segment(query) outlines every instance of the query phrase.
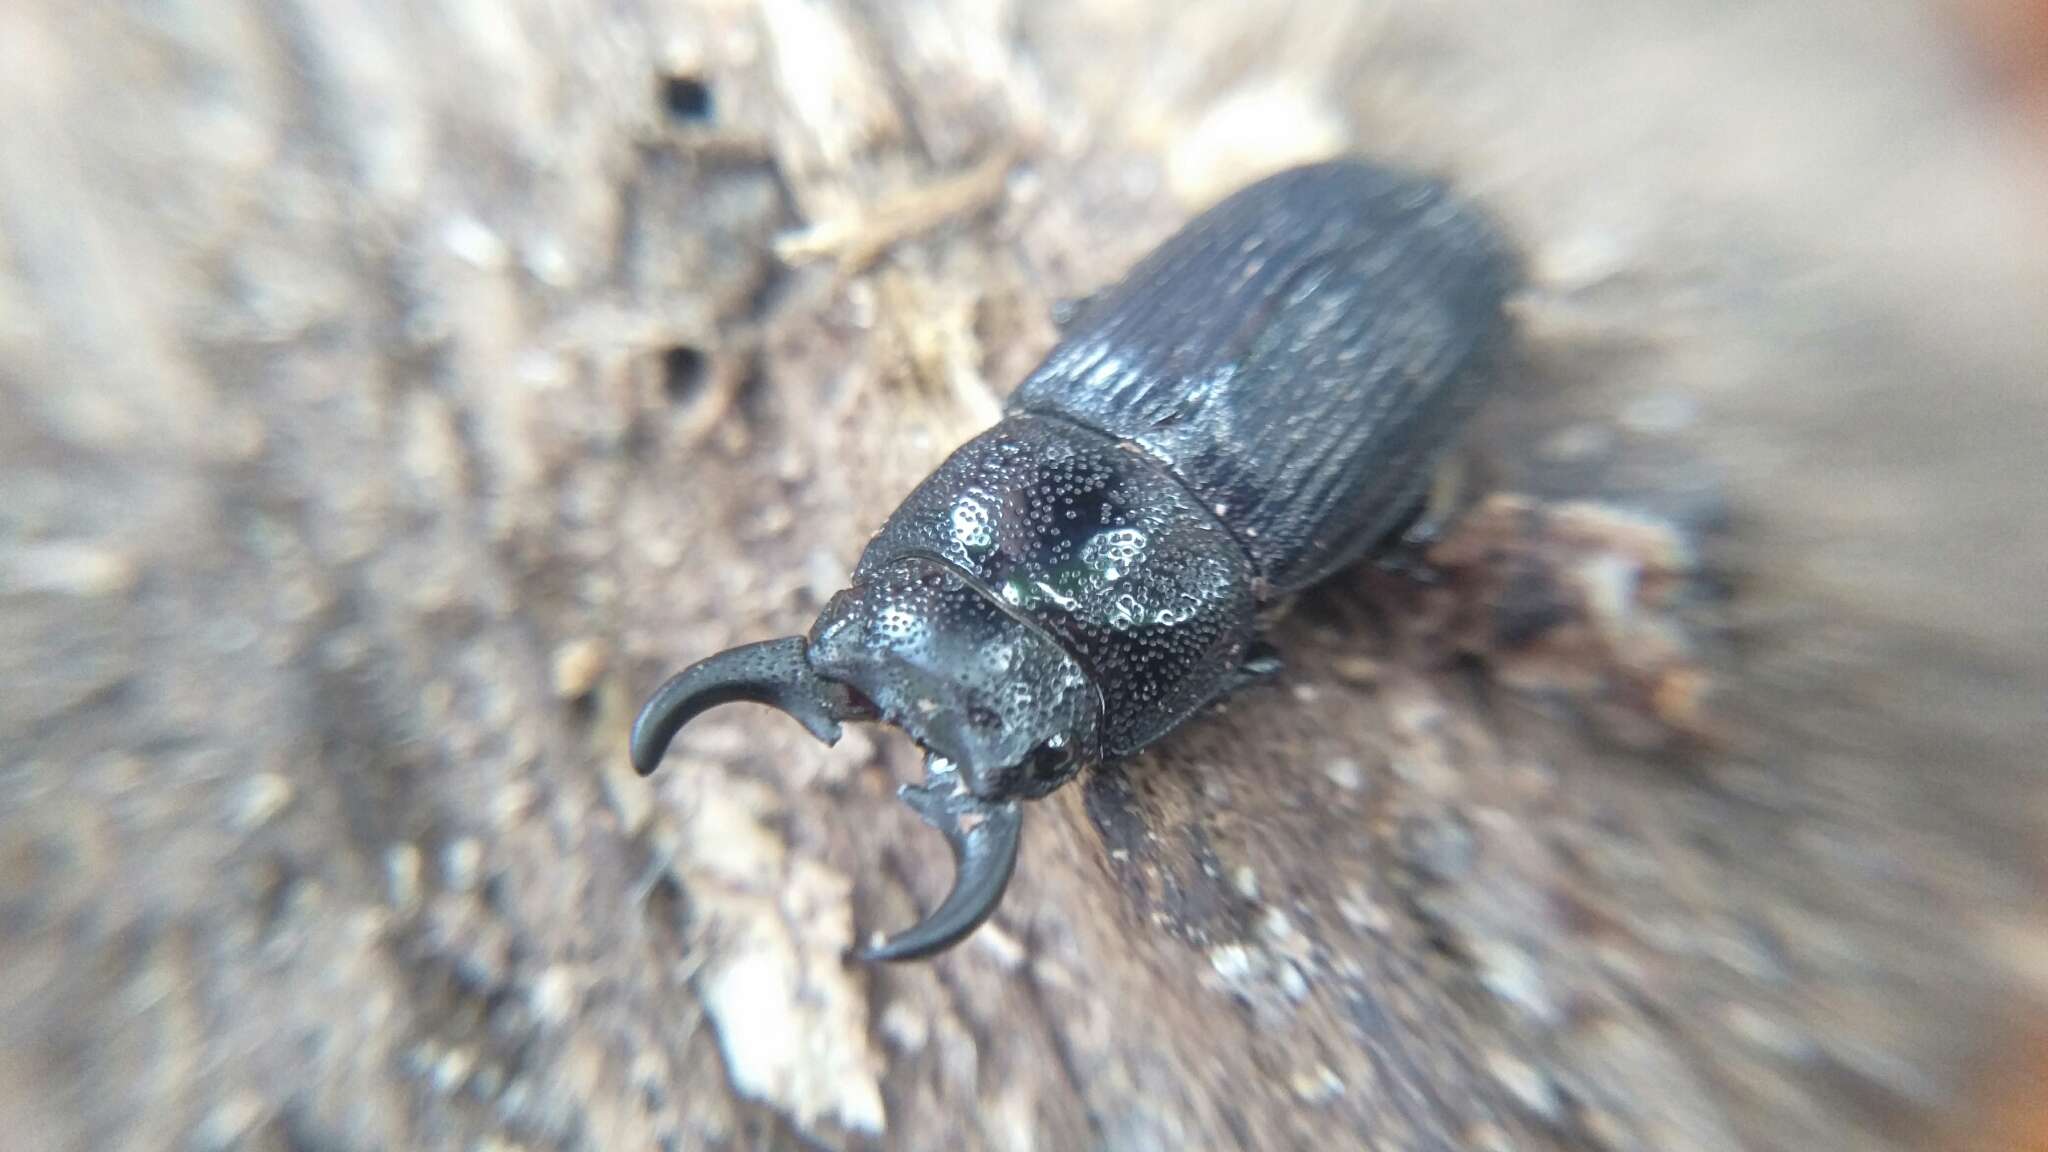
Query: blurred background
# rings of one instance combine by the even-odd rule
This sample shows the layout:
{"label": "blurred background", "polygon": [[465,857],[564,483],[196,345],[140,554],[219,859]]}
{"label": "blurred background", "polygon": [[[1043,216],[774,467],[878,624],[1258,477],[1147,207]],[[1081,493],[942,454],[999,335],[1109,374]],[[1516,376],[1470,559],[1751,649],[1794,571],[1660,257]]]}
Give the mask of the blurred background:
{"label": "blurred background", "polygon": [[[8,0],[0,17],[0,1130],[16,1149],[1196,1149],[1997,1150],[2048,1149],[2048,794],[2041,788],[2048,603],[2048,8],[2031,0],[1052,2],[937,0]],[[1306,597],[1276,629],[1288,676],[1038,807],[1014,888],[991,926],[936,963],[870,972],[839,960],[852,941],[910,921],[946,890],[945,852],[891,796],[917,769],[909,743],[878,729],[827,750],[770,713],[726,708],[695,724],[651,783],[626,766],[628,718],[667,670],[732,643],[801,631],[845,577],[869,532],[1051,346],[1053,303],[1103,285],[1205,203],[1282,165],[1350,151],[1443,174],[1502,218],[1528,258],[1516,367],[1475,434],[1490,497],[1441,554],[1438,586],[1360,571]],[[1489,565],[1506,551],[1551,574],[1533,625]],[[1489,538],[1531,505],[1559,529],[1543,541]]]}

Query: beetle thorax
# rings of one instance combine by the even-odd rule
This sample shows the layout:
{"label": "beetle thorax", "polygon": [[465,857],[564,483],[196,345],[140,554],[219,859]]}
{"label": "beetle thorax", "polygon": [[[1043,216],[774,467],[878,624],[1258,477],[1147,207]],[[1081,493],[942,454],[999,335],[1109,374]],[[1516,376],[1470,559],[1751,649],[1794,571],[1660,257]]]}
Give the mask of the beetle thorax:
{"label": "beetle thorax", "polygon": [[911,494],[870,544],[855,573],[856,582],[869,581],[909,559],[941,560],[1059,645],[1101,694],[1101,752],[1122,756],[1155,739],[1215,696],[1238,666],[1253,630],[1252,572],[1248,558],[1223,525],[1155,462],[1096,432],[1057,419],[1017,414],[960,448]]}

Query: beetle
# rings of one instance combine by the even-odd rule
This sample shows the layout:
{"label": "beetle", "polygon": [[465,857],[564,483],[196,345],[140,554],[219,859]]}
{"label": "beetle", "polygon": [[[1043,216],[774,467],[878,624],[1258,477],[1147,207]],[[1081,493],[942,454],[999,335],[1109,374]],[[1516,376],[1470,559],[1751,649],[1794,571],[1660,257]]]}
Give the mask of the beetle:
{"label": "beetle", "polygon": [[709,707],[744,700],[781,709],[829,744],[847,721],[883,721],[904,730],[926,754],[924,782],[901,788],[901,797],[948,840],[956,862],[950,894],[916,926],[856,954],[870,962],[923,958],[957,944],[994,912],[1018,859],[1023,802],[1049,794],[1086,767],[1135,754],[1229,692],[1278,670],[1257,632],[1263,609],[1370,555],[1412,542],[1435,475],[1471,412],[1498,376],[1508,329],[1504,302],[1519,264],[1492,218],[1438,180],[1365,160],[1340,160],[1294,168],[1254,183],[1208,209],[1068,318],[1057,345],[1005,402],[1003,420],[959,448],[907,497],[866,546],[847,587],[829,600],[808,634],[740,646],[683,669],[653,693],[634,723],[629,752],[642,776],[654,771],[679,728]]}

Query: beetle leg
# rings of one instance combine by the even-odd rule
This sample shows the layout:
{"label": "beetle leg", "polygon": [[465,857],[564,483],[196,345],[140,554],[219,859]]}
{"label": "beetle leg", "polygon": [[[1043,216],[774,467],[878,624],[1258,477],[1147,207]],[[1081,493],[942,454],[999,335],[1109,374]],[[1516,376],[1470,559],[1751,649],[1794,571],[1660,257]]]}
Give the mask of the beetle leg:
{"label": "beetle leg", "polygon": [[1020,846],[1021,803],[1014,799],[992,804],[977,798],[968,790],[951,764],[934,753],[927,756],[925,784],[901,787],[898,794],[930,825],[945,836],[955,858],[955,879],[944,902],[917,924],[875,946],[856,951],[857,958],[871,963],[920,959],[950,947],[975,930],[995,911],[1013,872]]}
{"label": "beetle leg", "polygon": [[726,703],[751,702],[769,705],[794,717],[818,739],[830,745],[838,740],[843,720],[868,718],[871,713],[842,686],[818,677],[809,666],[803,637],[789,637],[735,647],[692,665],[668,679],[645,704],[633,725],[630,742],[631,759],[639,775],[649,775],[656,769],[673,738],[686,723],[705,710]]}
{"label": "beetle leg", "polygon": [[1468,469],[1467,457],[1456,451],[1444,454],[1432,473],[1430,486],[1418,517],[1403,533],[1402,543],[1425,550],[1441,538],[1457,515],[1464,501]]}
{"label": "beetle leg", "polygon": [[1444,535],[1459,513],[1463,500],[1467,469],[1465,457],[1453,451],[1444,455],[1431,474],[1431,482],[1424,496],[1408,519],[1374,560],[1384,570],[1427,584],[1437,583],[1438,576],[1427,560],[1428,552]]}
{"label": "beetle leg", "polygon": [[1284,672],[1285,664],[1278,649],[1264,640],[1253,640],[1247,648],[1240,664],[1218,695],[1222,696],[1249,688],[1270,684]]}

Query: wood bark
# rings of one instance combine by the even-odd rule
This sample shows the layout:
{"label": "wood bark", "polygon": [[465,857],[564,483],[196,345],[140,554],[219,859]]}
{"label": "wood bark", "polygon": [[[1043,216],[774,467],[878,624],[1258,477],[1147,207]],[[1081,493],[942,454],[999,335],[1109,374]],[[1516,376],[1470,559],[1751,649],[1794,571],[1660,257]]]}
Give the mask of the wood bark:
{"label": "wood bark", "polygon": [[[1777,1149],[1866,1150],[1972,1138],[2006,1040],[2048,996],[2039,767],[2048,538],[2037,493],[2048,259],[2015,147],[1918,8],[1843,0],[1696,13],[1679,4],[1227,4],[316,0],[94,5],[18,0],[0,11],[0,541],[0,733],[0,1122],[29,1148]],[[693,726],[651,783],[632,776],[623,745],[630,713],[665,672],[720,647],[803,630],[884,516],[1050,346],[1054,303],[1097,288],[1204,203],[1273,167],[1347,150],[1445,173],[1504,217],[1530,261],[1516,368],[1474,437],[1481,495],[1430,585],[1365,569],[1303,598],[1272,634],[1290,669],[1160,745],[1034,807],[1015,886],[989,928],[937,963],[870,971],[840,961],[855,936],[906,925],[945,891],[944,849],[891,795],[917,768],[907,743],[878,730],[825,750],[770,713],[725,708]]]}

